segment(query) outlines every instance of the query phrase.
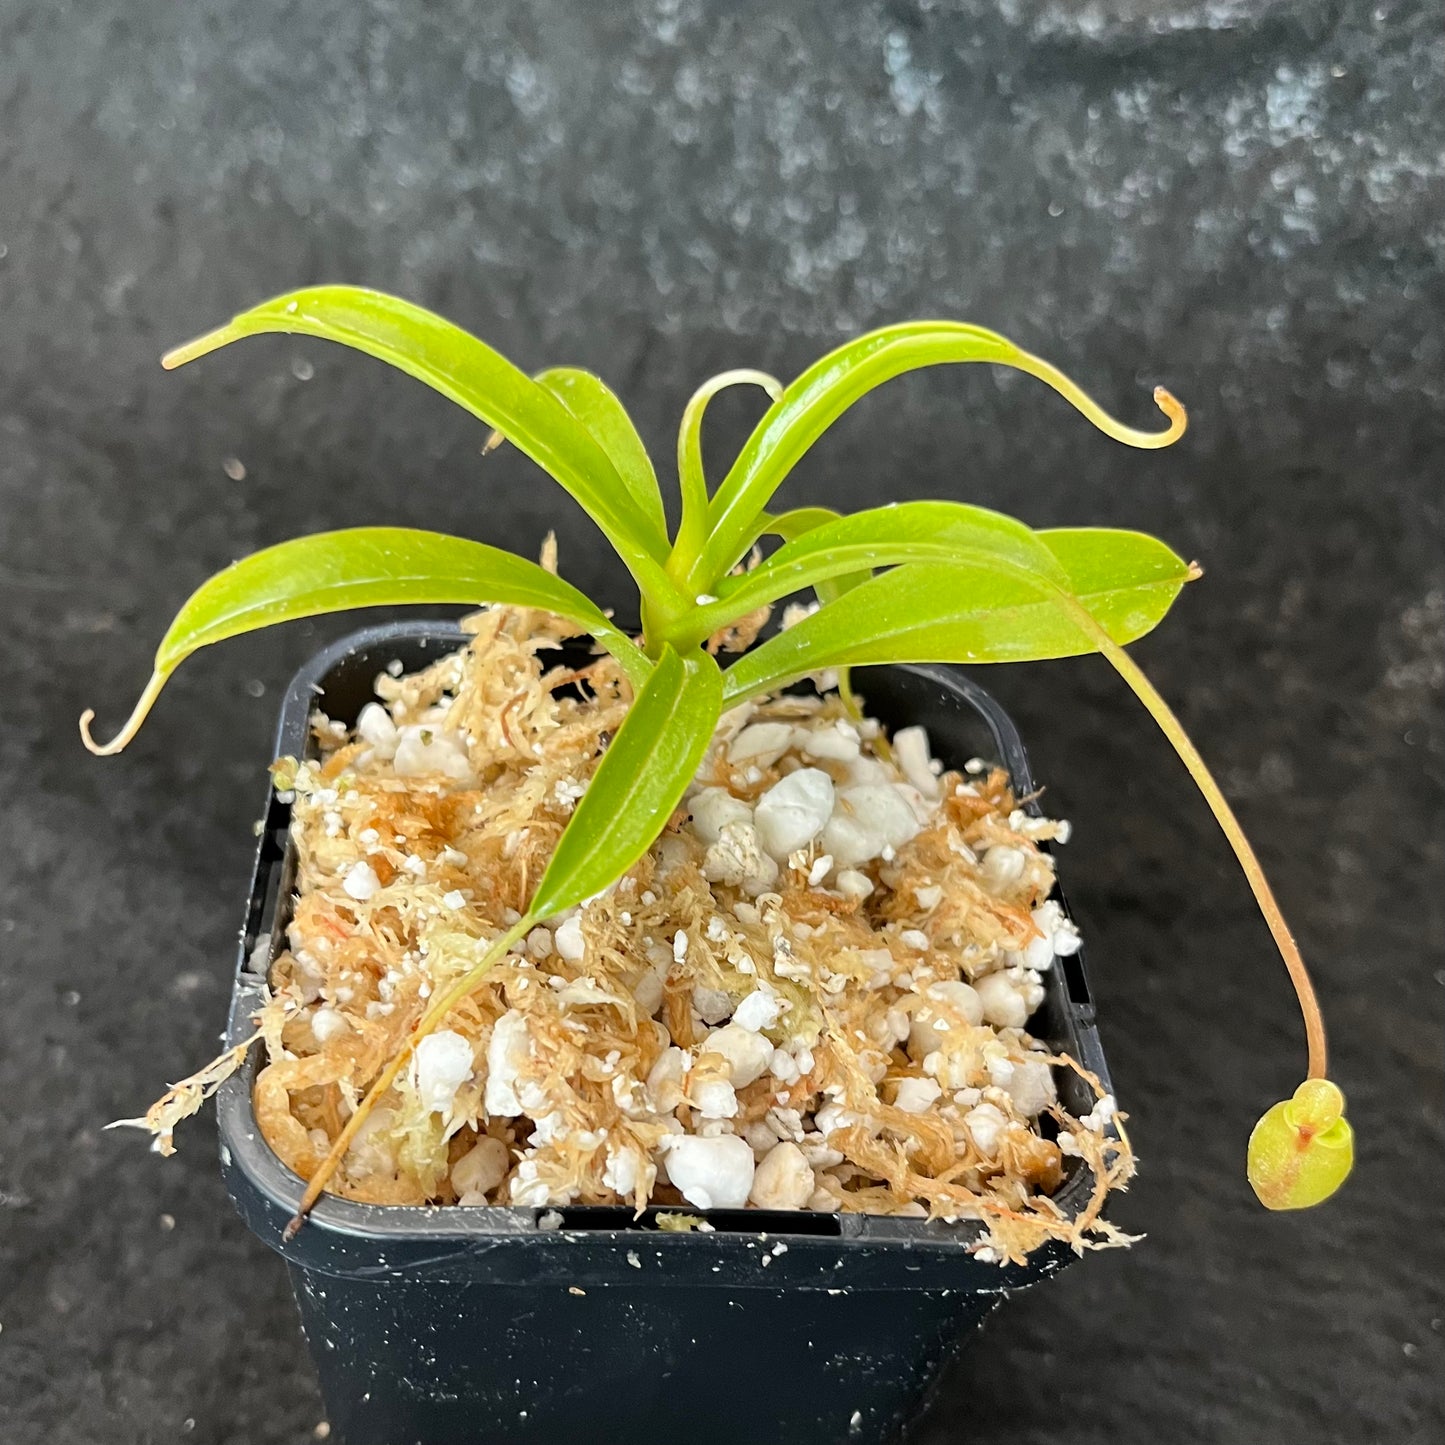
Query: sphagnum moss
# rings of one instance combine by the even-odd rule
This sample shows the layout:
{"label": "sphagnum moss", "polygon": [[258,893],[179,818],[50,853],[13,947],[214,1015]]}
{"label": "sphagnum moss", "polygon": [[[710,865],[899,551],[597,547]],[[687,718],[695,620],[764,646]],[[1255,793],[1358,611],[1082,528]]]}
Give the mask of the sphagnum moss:
{"label": "sphagnum moss", "polygon": [[[613,887],[520,939],[417,1051],[342,1160],[330,1189],[375,1204],[601,1205],[788,1208],[978,1219],[987,1228],[971,1247],[1016,1260],[1053,1237],[1082,1247],[1120,1242],[1095,1206],[1131,1172],[1128,1144],[1109,1129],[1113,1106],[1095,1079],[1089,1105],[1069,1114],[1055,1089],[1052,1058],[1026,1031],[1054,958],[1078,948],[1078,934],[1052,901],[1053,862],[1040,845],[1068,830],[1020,808],[1001,769],[946,773],[917,726],[895,734],[894,762],[881,758],[882,727],[830,694],[779,696],[733,710],[717,729],[683,803],[658,842]],[[548,667],[537,649],[567,626],[526,610],[495,607],[469,620],[470,645],[411,676],[383,676],[353,730],[315,716],[316,757],[280,763],[278,783],[294,794],[295,905],[259,1019],[269,1059],[254,1082],[255,1117],[267,1142],[296,1174],[309,1177],[343,1126],[345,1096],[396,1049],[428,995],[462,974],[528,905],[534,884],[628,705],[614,660]],[[1052,1206],[1071,1154],[1092,1164],[1101,1191],[1071,1218]]]}

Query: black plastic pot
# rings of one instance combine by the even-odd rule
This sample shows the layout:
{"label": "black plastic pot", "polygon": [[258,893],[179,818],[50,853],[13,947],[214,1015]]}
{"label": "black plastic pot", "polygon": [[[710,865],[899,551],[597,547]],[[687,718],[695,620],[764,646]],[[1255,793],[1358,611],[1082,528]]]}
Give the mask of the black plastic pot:
{"label": "black plastic pot", "polygon": [[[285,1258],[333,1430],[348,1445],[573,1445],[652,1440],[700,1445],[884,1441],[896,1438],[961,1340],[1011,1291],[1036,1283],[1073,1258],[1062,1246],[1048,1246],[1025,1269],[980,1263],[963,1250],[978,1226],[812,1213],[713,1212],[713,1233],[670,1233],[620,1208],[416,1208],[369,1206],[325,1196],[295,1240],[282,1240],[304,1187],[262,1140],[251,1109],[254,1063],[223,1086],[218,1098],[223,1170],[233,1200],[253,1232]],[[1022,793],[1032,789],[1024,748],[1009,718],[970,680],[944,667],[889,667],[856,674],[873,712],[890,725],[923,724],[940,755],[957,765],[976,755],[1002,761]],[[410,670],[458,645],[462,633],[446,623],[408,623],[362,631],[320,654],[294,680],[281,711],[278,754],[303,754],[312,707],[350,722],[372,695],[373,679],[395,658]],[[288,843],[289,808],[270,795],[229,1017],[230,1042],[247,1037],[262,981],[245,967],[260,936],[282,939],[290,912],[293,863]],[[1107,1079],[1081,955],[1057,960],[1033,1032]],[[1076,1159],[1056,1201],[1071,1214],[1087,1199],[1091,1179]],[[1077,1078],[1066,1073],[1057,1080],[1066,1106],[1082,1114],[1092,1106]]]}

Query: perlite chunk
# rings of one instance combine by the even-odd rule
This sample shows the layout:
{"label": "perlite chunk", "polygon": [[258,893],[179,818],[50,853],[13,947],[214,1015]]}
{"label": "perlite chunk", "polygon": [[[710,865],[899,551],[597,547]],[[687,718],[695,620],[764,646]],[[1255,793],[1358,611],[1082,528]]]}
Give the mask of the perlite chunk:
{"label": "perlite chunk", "polygon": [[778,1142],[756,1166],[751,1186],[750,1201],[759,1208],[784,1210],[804,1208],[816,1188],[815,1175],[799,1147],[793,1142]]}
{"label": "perlite chunk", "polygon": [[663,1142],[668,1177],[687,1201],[701,1209],[739,1209],[747,1203],[755,1172],[754,1156],[746,1141],[733,1134],[708,1138],[689,1136],[670,1136]]}
{"label": "perlite chunk", "polygon": [[840,868],[853,868],[884,855],[885,849],[897,850],[919,833],[919,824],[913,809],[897,787],[889,784],[864,784],[843,789],[837,794],[836,807],[822,833],[822,845]]}
{"label": "perlite chunk", "polygon": [[487,1073],[484,1102],[487,1113],[501,1117],[515,1117],[524,1112],[516,1091],[516,1082],[531,1057],[531,1043],[525,1016],[513,1008],[503,1014],[494,1026],[487,1050]]}
{"label": "perlite chunk", "polygon": [[423,1109],[449,1115],[458,1090],[473,1074],[473,1045],[460,1034],[450,1030],[441,1030],[424,1037],[417,1046],[412,1061],[412,1078]]}
{"label": "perlite chunk", "polygon": [[732,821],[722,828],[718,841],[707,849],[702,866],[704,877],[709,881],[740,889],[750,897],[755,896],[771,885],[778,876],[777,862],[765,851],[756,829],[750,824]]}
{"label": "perlite chunk", "polygon": [[823,829],[832,813],[834,802],[834,784],[826,773],[816,768],[802,768],[785,776],[760,798],[754,810],[755,827],[764,850],[776,861],[781,863],[793,853],[808,846]]}

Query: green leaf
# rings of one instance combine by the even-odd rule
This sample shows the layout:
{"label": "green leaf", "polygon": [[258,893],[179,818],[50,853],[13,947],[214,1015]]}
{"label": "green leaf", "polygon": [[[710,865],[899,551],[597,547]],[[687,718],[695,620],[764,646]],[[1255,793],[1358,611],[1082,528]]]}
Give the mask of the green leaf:
{"label": "green leaf", "polygon": [[766,536],[776,536],[785,542],[792,541],[808,532],[828,523],[838,520],[843,514],[834,509],[818,506],[812,506],[792,509],[780,514],[761,513],[749,545]]}
{"label": "green leaf", "polygon": [[535,381],[553,393],[586,428],[609,458],[646,528],[646,539],[656,556],[665,558],[669,544],[660,487],[646,447],[620,400],[598,376],[580,368],[558,367],[539,372]]}
{"label": "green leaf", "polygon": [[169,676],[183,660],[201,647],[281,622],[375,605],[502,603],[541,609],[572,621],[613,653],[635,686],[643,685],[652,667],[640,650],[582,592],[534,563],[482,543],[424,531],[396,528],[358,528],[298,538],[257,552],[210,578],[183,606],[158,648],[153,676],[126,726],[110,745],[95,747],[88,733],[89,711],[82,720],[82,732],[93,752],[118,752],[135,734]]}
{"label": "green leaf", "polygon": [[679,426],[677,450],[677,463],[682,512],[676,548],[677,556],[690,562],[706,541],[709,501],[701,447],[701,430],[705,412],[712,398],[723,390],[736,385],[756,385],[765,390],[774,403],[782,396],[783,385],[770,375],[751,369],[736,369],[713,376],[698,388],[685,407]]}
{"label": "green leaf", "polygon": [[641,512],[602,444],[559,398],[474,336],[424,308],[380,292],[345,286],[320,286],[283,295],[240,314],[228,324],[166,355],[162,364],[173,368],[246,336],[274,332],[307,334],[340,343],[386,362],[429,385],[501,433],[552,476],[585,508],[629,567],[643,592],[676,602],[679,595],[663,569],[651,520]]}
{"label": "green leaf", "polygon": [[887,328],[860,337],[820,359],[791,384],[760,421],[713,499],[709,514],[709,538],[695,562],[689,558],[689,587],[711,592],[746,549],[757,518],[784,479],[821,434],[856,401],[887,380],[921,367],[945,363],[990,362],[1020,369],[1048,383],[1110,437],[1133,446],[1151,448],[1170,444],[1184,431],[1184,411],[1163,388],[1155,389],[1155,400],[1171,419],[1168,429],[1152,434],[1121,426],[1057,369],[998,335],[979,327],[940,321],[917,321]]}
{"label": "green leaf", "polygon": [[556,848],[528,911],[537,919],[554,916],[610,886],[643,855],[661,832],[697,770],[720,716],[722,678],[714,659],[702,651],[683,656],[666,646],[611,743]]}
{"label": "green leaf", "polygon": [[1101,528],[1043,529],[1034,534],[1054,555],[1066,575],[1070,590],[1121,646],[1151,631],[1167,612],[1184,583],[1201,574],[1159,539],[1137,531]]}
{"label": "green leaf", "polygon": [[[725,673],[724,706],[776,688],[822,668],[896,662],[996,663],[1075,656],[1098,650],[1096,642],[1071,614],[1071,606],[1081,607],[1113,642],[1125,646],[1158,624],[1194,570],[1157,540],[1136,532],[1093,533],[1080,543],[1078,533],[1035,534],[1058,559],[1063,579],[1049,567],[1036,570],[999,556],[952,563],[911,563],[879,575],[742,657]],[[1072,581],[1071,567],[1078,567],[1079,587]]]}
{"label": "green leaf", "polygon": [[858,586],[877,568],[905,563],[932,561],[946,563],[993,560],[1062,580],[1064,575],[1054,556],[1031,529],[1012,518],[981,508],[950,502],[915,502],[878,508],[830,520],[805,530],[757,568],[719,583],[720,599],[687,615],[677,632],[680,645],[705,638],[734,618],[809,587],[824,586],[836,578],[852,579]]}
{"label": "green leaf", "polygon": [[[754,541],[764,536],[775,535],[785,542],[791,541],[820,526],[840,518],[842,514],[833,509],[821,507],[803,507],[778,515],[763,513]],[[836,577],[815,583],[815,591],[822,602],[830,601],[868,580],[870,572],[864,571]]]}

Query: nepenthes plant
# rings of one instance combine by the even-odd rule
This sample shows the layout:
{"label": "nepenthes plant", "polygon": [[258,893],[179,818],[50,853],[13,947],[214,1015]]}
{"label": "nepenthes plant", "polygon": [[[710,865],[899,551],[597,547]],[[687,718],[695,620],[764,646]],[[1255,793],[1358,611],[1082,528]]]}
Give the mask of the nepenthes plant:
{"label": "nepenthes plant", "polygon": [[[534,461],[581,503],[627,567],[638,588],[640,636],[629,636],[603,609],[546,567],[478,541],[405,528],[369,527],[322,533],[272,546],[226,568],[193,593],[161,641],[153,674],[131,716],[112,742],[96,744],[87,711],[80,730],[92,752],[112,755],[132,740],[174,669],[198,648],[284,621],[382,604],[502,604],[539,609],[565,619],[616,658],[634,698],[519,921],[493,939],[474,968],[430,1000],[401,1049],[384,1065],[309,1183],[292,1229],[300,1226],[368,1115],[426,1037],[532,927],[607,889],[645,854],[676,809],[725,710],[823,671],[864,664],[950,662],[976,665],[1102,653],[1152,715],[1188,769],[1234,850],[1289,973],[1303,1014],[1308,1044],[1307,1080],[1259,1121],[1248,1145],[1248,1176],[1262,1203],[1275,1210],[1310,1206],[1333,1194],[1351,1169],[1354,1145],[1340,1090],[1327,1079],[1325,1030],[1308,972],[1258,861],[1232,809],[1175,715],[1125,650],[1159,623],[1196,569],[1159,540],[1135,531],[1094,528],[1038,530],[992,510],[953,501],[902,502],[845,515],[821,507],[771,511],[774,496],[812,444],[854,403],[897,375],[941,363],[988,362],[1028,373],[1052,387],[1108,437],[1139,448],[1167,447],[1185,432],[1185,410],[1161,387],[1153,395],[1168,424],[1156,433],[1123,427],[1055,368],[986,329],[945,321],[917,321],[879,329],[828,353],[786,386],[757,371],[729,371],[703,384],[684,409],[677,447],[681,521],[670,536],[655,468],[620,401],[593,373],[561,366],[530,377],[470,333],[409,302],[368,290],[328,285],[277,297],[166,356],[173,368],[244,337],[277,331],[327,338],[392,364],[459,404]],[[711,397],[739,383],[763,387],[771,403],[714,493],[702,468],[701,427]],[[807,616],[721,665],[718,641],[783,600],[812,591],[817,600]]]}

